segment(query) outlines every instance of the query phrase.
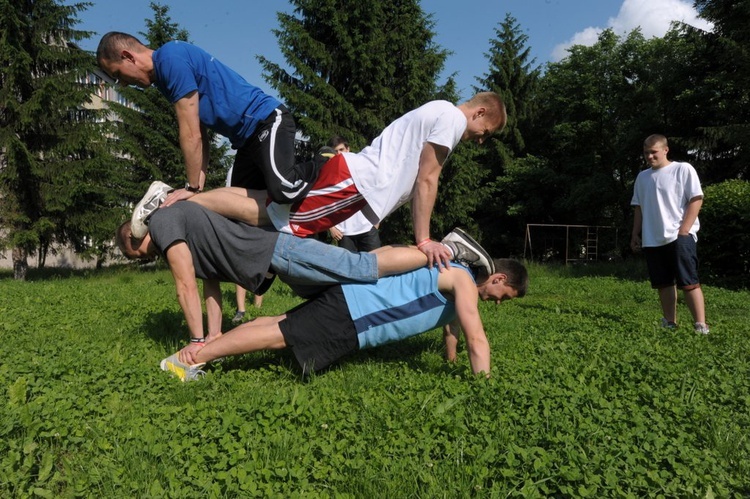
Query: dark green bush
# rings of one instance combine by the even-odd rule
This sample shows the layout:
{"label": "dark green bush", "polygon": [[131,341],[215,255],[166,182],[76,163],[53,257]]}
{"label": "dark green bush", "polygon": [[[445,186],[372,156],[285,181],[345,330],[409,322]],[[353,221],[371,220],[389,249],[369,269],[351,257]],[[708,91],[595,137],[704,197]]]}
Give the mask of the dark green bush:
{"label": "dark green bush", "polygon": [[704,188],[705,199],[700,215],[701,229],[699,235],[699,251],[702,267],[711,275],[725,278],[730,277],[735,284],[746,286],[750,284],[750,182],[734,179]]}

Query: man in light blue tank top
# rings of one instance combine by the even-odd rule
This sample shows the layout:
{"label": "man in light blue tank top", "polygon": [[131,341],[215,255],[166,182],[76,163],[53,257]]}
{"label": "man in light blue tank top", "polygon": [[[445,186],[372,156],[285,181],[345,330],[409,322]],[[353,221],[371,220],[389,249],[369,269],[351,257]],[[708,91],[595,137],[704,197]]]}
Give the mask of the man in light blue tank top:
{"label": "man in light blue tank top", "polygon": [[178,353],[166,358],[160,363],[163,370],[173,372],[184,381],[197,378],[203,373],[200,369],[204,364],[218,358],[261,350],[291,348],[304,374],[323,369],[344,356],[361,349],[401,340],[443,326],[447,360],[455,362],[459,332],[463,331],[472,371],[490,376],[490,349],[478,308],[478,300],[500,303],[505,300],[525,296],[528,284],[528,274],[522,263],[508,259],[494,260],[494,273],[478,281],[468,268],[455,264],[441,272],[434,268],[425,267],[399,275],[382,278],[375,284],[346,284],[333,287],[281,316],[259,318],[238,327],[206,345],[193,357],[195,363],[191,365],[181,362]]}
{"label": "man in light blue tank top", "polygon": [[167,197],[164,206],[168,206],[179,200],[187,199],[203,189],[208,165],[208,139],[205,128],[211,129],[227,138],[237,152],[228,185],[257,190],[267,190],[269,198],[278,203],[287,204],[304,197],[322,164],[313,161],[296,165],[294,160],[295,123],[290,113],[280,102],[249,83],[240,75],[203,50],[187,42],[170,41],[155,51],[147,47],[134,37],[126,33],[110,32],[102,37],[97,50],[97,61],[102,70],[123,85],[134,85],[144,88],[154,85],[174,105],[179,126],[180,142],[186,165],[187,183],[184,189],[177,189]]}

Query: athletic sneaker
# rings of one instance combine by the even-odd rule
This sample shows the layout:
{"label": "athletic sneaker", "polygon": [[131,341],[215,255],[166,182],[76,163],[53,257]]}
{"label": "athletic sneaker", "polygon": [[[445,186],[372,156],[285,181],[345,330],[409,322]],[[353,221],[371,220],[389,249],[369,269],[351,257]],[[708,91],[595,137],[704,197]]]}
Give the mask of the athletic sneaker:
{"label": "athletic sneaker", "polygon": [[673,330],[677,329],[677,325],[675,322],[669,321],[666,318],[662,317],[660,323],[661,327],[666,329]]}
{"label": "athletic sneaker", "polygon": [[178,357],[177,352],[161,361],[160,366],[163,371],[170,371],[179,377],[182,382],[195,380],[206,374],[200,368],[206,364],[205,363],[201,363],[193,365],[188,365],[181,362]]}
{"label": "athletic sneaker", "polygon": [[245,311],[240,311],[238,310],[232,319],[232,323],[235,324],[239,324],[243,320],[245,315]]}
{"label": "athletic sneaker", "polygon": [[138,239],[142,239],[148,232],[148,228],[146,223],[148,219],[158,208],[164,201],[173,188],[166,184],[160,181],[154,181],[150,186],[146,194],[136,206],[133,212],[131,220],[131,232],[133,236]]}
{"label": "athletic sneaker", "polygon": [[695,322],[694,326],[694,330],[696,333],[705,334],[709,334],[709,328],[707,324],[699,322]]}
{"label": "athletic sneaker", "polygon": [[473,267],[485,272],[487,276],[492,275],[495,271],[494,262],[490,256],[479,243],[461,229],[457,227],[440,242],[449,247],[454,255],[453,259],[462,264]]}

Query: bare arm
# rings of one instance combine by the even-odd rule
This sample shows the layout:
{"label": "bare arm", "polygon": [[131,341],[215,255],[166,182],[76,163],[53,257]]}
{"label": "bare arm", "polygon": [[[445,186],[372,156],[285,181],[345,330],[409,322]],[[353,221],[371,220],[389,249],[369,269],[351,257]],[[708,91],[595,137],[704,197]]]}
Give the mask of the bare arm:
{"label": "bare arm", "polygon": [[454,321],[444,326],[443,336],[445,347],[445,357],[447,361],[452,363],[456,362],[457,356],[457,347],[461,330],[458,321]]}
{"label": "bare arm", "polygon": [[441,261],[447,268],[452,255],[449,249],[436,241],[423,243],[430,239],[430,219],[435,203],[442,166],[449,152],[449,148],[426,142],[420,155],[419,168],[411,207],[415,240],[420,250],[428,256],[428,266]]}
{"label": "bare arm", "polygon": [[477,305],[478,299],[478,292],[474,281],[462,270],[455,267],[451,271],[455,274],[452,278],[456,310],[459,323],[464,332],[467,350],[472,369],[475,374],[484,373],[488,378],[490,371],[490,347],[483,326]]}
{"label": "bare arm", "polygon": [[[185,242],[181,241],[171,246],[167,251],[166,255],[175,283],[177,297],[186,319],[191,338],[204,338],[202,311],[201,301],[196,280],[194,268],[189,248]],[[180,359],[189,364],[193,364],[193,355],[204,345],[197,343],[192,343],[180,351]]]}
{"label": "bare arm", "polygon": [[[178,122],[180,147],[183,153],[186,167],[186,174],[188,182],[191,186],[202,188],[205,182],[208,160],[208,136],[204,126],[200,123],[199,112],[199,97],[196,90],[174,103]],[[182,189],[178,189],[167,197],[163,205],[168,206],[179,200],[190,198],[194,193]]]}
{"label": "bare arm", "polygon": [[635,206],[634,215],[633,227],[631,237],[631,241],[630,245],[632,250],[636,252],[640,251],[641,247],[642,218],[642,211],[640,206]]}
{"label": "bare arm", "polygon": [[678,232],[679,235],[688,235],[694,223],[697,218],[703,202],[703,196],[696,196],[690,200]]}

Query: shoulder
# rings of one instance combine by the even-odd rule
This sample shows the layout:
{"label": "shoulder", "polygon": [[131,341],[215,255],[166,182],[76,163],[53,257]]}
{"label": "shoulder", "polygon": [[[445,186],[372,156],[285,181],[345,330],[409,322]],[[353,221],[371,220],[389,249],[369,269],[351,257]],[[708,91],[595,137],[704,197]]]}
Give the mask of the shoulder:
{"label": "shoulder", "polygon": [[191,52],[195,52],[202,51],[198,47],[188,42],[181,41],[177,40],[173,40],[164,44],[160,48],[155,51],[155,53],[163,54],[180,53]]}
{"label": "shoulder", "polygon": [[476,291],[476,284],[473,277],[467,268],[457,264],[455,262],[451,262],[451,266],[438,274],[438,289],[441,291],[452,292],[459,288],[472,288]]}

